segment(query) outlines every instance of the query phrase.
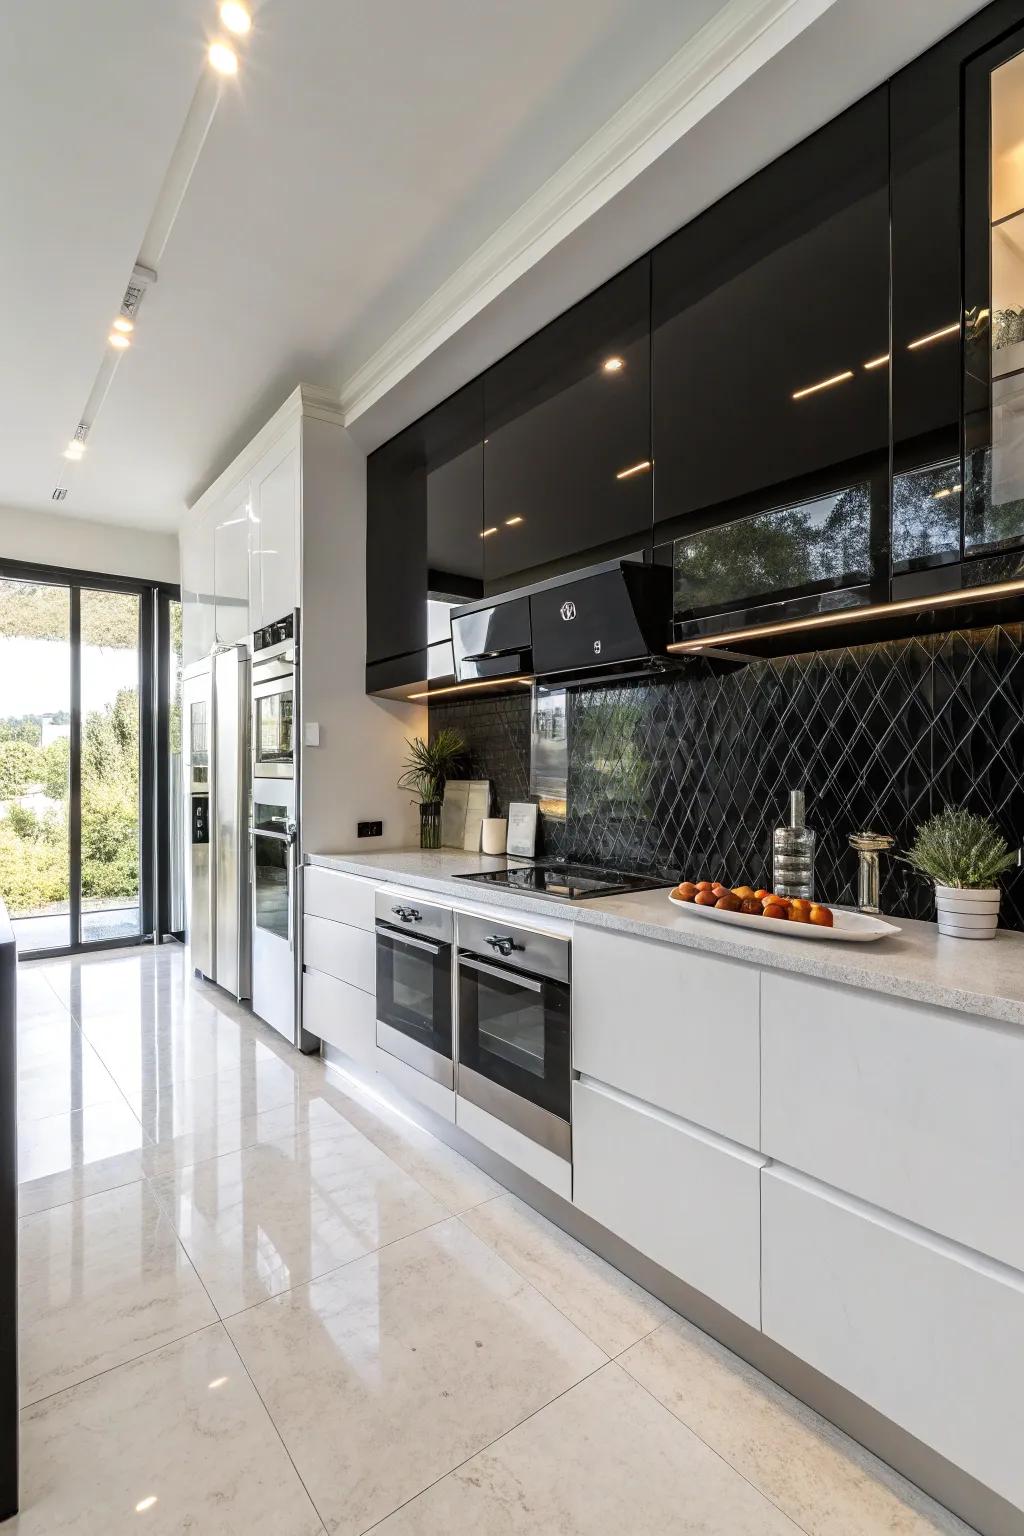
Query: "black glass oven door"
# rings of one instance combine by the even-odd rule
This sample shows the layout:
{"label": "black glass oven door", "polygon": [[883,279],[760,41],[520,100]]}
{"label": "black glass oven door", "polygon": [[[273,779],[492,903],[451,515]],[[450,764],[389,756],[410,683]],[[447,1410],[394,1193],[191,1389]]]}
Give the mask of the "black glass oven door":
{"label": "black glass oven door", "polygon": [[[376,997],[378,1026],[386,1026],[383,1034],[378,1027],[378,1044],[432,1076],[439,1076],[431,1057],[448,1063],[442,1079],[452,1085],[451,945],[444,942],[412,936],[379,922],[376,926]],[[409,1052],[386,1031],[395,1032],[414,1047]]]}
{"label": "black glass oven door", "polygon": [[[469,954],[459,954],[459,1041],[460,1091],[474,1083],[461,1068],[506,1091],[495,1098],[494,1112],[513,1123],[519,1118],[518,1130],[557,1149],[567,1144],[570,1115],[570,988],[566,982],[523,974]],[[543,1123],[529,1105],[564,1124],[564,1135],[556,1129],[553,1137],[541,1128]],[[527,1109],[517,1117],[517,1105]]]}

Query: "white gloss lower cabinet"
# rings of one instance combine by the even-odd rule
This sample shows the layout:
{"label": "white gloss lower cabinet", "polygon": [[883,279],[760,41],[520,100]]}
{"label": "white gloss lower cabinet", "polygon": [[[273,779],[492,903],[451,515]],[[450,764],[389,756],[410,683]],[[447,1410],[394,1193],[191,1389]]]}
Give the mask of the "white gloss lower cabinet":
{"label": "white gloss lower cabinet", "polygon": [[760,1172],[765,1160],[603,1086],[580,1079],[573,1084],[573,1204],[656,1263],[753,1326],[760,1327]]}
{"label": "white gloss lower cabinet", "polygon": [[310,865],[305,868],[303,883],[303,909],[305,913],[369,931],[374,929],[374,902],[376,887],[370,880],[336,871],[320,866]]}
{"label": "white gloss lower cabinet", "polygon": [[786,1170],[770,1167],[762,1175],[762,1312],[764,1333],[1013,1503],[1024,1507],[1024,1276]]}
{"label": "white gloss lower cabinet", "polygon": [[759,973],[757,968],[671,944],[659,943],[580,924],[573,936],[573,1065],[577,1071],[749,1147],[759,1145]]}
{"label": "white gloss lower cabinet", "polygon": [[303,976],[303,1019],[305,1028],[367,1069],[373,1070],[376,1066],[375,1022],[375,1001],[373,996],[330,975],[307,969]]}
{"label": "white gloss lower cabinet", "polygon": [[375,938],[373,933],[341,923],[307,914],[303,922],[303,960],[305,964],[371,994],[375,994]]}

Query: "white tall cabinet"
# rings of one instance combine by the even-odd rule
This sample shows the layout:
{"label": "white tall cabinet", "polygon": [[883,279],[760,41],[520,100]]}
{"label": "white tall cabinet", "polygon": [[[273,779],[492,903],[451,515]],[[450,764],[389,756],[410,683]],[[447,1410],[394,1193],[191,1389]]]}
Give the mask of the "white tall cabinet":
{"label": "white tall cabinet", "polygon": [[304,851],[342,851],[356,847],[358,821],[384,821],[384,836],[364,845],[369,850],[410,845],[418,838],[413,809],[396,785],[409,736],[426,734],[426,712],[421,706],[367,697],[365,690],[365,575],[366,457],[346,432],[337,401],[325,391],[301,385],[187,513],[180,531],[183,616],[183,656],[186,664],[206,656],[214,646],[249,640],[255,630],[300,608],[300,745],[302,752],[300,826]]}

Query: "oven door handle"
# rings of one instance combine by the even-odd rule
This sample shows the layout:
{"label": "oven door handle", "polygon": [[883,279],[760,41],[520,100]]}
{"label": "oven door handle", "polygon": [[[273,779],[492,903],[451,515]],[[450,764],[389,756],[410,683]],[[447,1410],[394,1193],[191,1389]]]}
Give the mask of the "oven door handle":
{"label": "oven door handle", "polygon": [[483,973],[514,984],[525,990],[538,993],[543,992],[543,983],[533,978],[511,970],[506,970],[480,960],[460,954],[459,961],[460,966]]}
{"label": "oven door handle", "polygon": [[440,954],[444,946],[419,938],[415,938],[389,925],[377,925],[376,930],[377,935],[388,938],[417,949],[423,950],[435,956]]}

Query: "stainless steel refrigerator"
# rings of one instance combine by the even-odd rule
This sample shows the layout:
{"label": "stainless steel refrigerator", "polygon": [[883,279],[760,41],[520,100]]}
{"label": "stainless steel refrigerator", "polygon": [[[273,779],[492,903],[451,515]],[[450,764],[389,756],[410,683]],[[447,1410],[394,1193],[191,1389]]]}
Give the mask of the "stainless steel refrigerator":
{"label": "stainless steel refrigerator", "polygon": [[187,927],[193,968],[240,1000],[251,997],[251,894],[249,840],[251,783],[249,750],[250,660],[245,644],[217,648],[210,656],[183,669],[183,760],[186,765],[187,801],[187,850],[186,871]]}

